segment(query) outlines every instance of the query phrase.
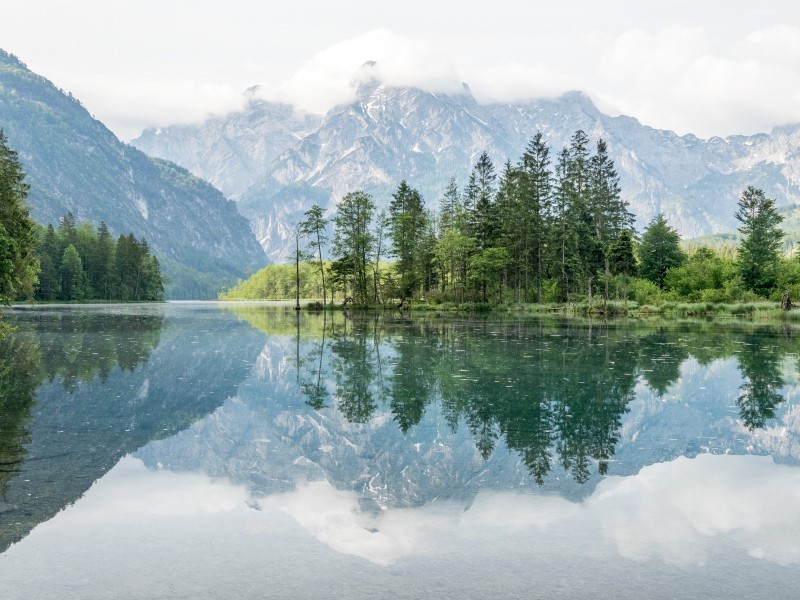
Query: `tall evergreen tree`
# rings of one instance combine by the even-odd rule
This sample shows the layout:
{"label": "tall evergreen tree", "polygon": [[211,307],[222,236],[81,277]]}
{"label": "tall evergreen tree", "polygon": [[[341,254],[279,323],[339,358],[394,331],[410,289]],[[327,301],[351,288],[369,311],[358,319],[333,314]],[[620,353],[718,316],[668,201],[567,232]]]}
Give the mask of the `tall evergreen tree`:
{"label": "tall evergreen tree", "polygon": [[497,231],[497,217],[494,203],[496,190],[495,185],[497,178],[494,166],[487,153],[483,152],[473,168],[466,191],[467,205],[470,215],[471,235],[476,238],[477,249],[490,248],[494,242]]}
{"label": "tall evergreen tree", "polygon": [[610,271],[610,254],[611,248],[623,231],[632,231],[634,216],[628,209],[628,203],[621,198],[621,192],[618,175],[609,156],[606,142],[601,138],[597,143],[596,153],[589,159],[589,168],[590,184],[588,198],[589,202],[588,211],[591,218],[596,240],[603,255],[604,277],[605,281],[604,292],[604,300],[608,300],[608,290]]}
{"label": "tall evergreen tree", "polygon": [[653,218],[644,231],[639,248],[639,272],[640,276],[654,283],[663,289],[667,272],[672,268],[681,266],[686,261],[686,256],[680,247],[680,237],[676,230],[668,225],[662,213]]}
{"label": "tall evergreen tree", "polygon": [[521,236],[523,242],[526,279],[525,283],[526,297],[528,288],[527,274],[531,273],[536,290],[536,302],[542,302],[542,282],[546,274],[545,269],[546,247],[552,206],[553,184],[550,168],[549,149],[541,132],[537,133],[526,148],[520,163],[521,179],[519,188],[521,196],[520,209],[517,220],[522,227]]}
{"label": "tall evergreen tree", "polygon": [[559,154],[555,169],[555,179],[556,183],[553,196],[553,225],[550,229],[551,273],[558,285],[559,301],[566,302],[578,274],[578,246],[579,242],[576,225],[578,213],[574,206],[573,182],[570,177],[570,148],[564,147]]}
{"label": "tall evergreen tree", "polygon": [[779,227],[784,217],[777,212],[774,200],[767,198],[762,190],[749,185],[740,199],[735,217],[743,224],[739,229],[744,238],[739,249],[738,260],[739,271],[747,288],[761,295],[766,295],[776,284],[779,253],[785,232]]}
{"label": "tall evergreen tree", "polygon": [[9,148],[5,134],[0,129],[0,303],[5,304],[20,296],[32,297],[39,270],[39,262],[35,252],[36,246],[35,224],[30,217],[26,203],[29,186],[24,181],[25,176],[16,152]]}
{"label": "tall evergreen tree", "polygon": [[393,195],[390,203],[388,220],[390,233],[392,240],[392,253],[397,259],[395,266],[399,281],[401,298],[411,297],[421,282],[419,246],[424,231],[426,227],[427,216],[422,198],[418,191],[407,185],[406,181],[402,181]]}
{"label": "tall evergreen tree", "polygon": [[106,224],[101,222],[97,235],[96,254],[91,275],[92,284],[98,298],[105,300],[109,300],[111,296],[113,282],[114,260],[114,241]]}
{"label": "tall evergreen tree", "polygon": [[447,186],[445,191],[440,200],[439,213],[439,226],[440,232],[449,228],[454,225],[458,212],[463,208],[462,199],[455,178],[451,178]]}

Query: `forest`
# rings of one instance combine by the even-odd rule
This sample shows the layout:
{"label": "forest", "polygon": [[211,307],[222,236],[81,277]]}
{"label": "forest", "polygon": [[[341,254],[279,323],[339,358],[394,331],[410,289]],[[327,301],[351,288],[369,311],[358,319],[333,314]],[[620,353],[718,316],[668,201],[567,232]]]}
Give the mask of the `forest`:
{"label": "forest", "polygon": [[421,301],[434,305],[477,306],[581,302],[610,311],[612,302],[658,304],[671,301],[720,303],[779,300],[786,289],[800,293],[800,261],[783,254],[782,217],[761,189],[750,187],[744,190],[736,214],[743,240],[738,247],[685,249],[666,215],[658,214],[638,237],[627,202],[622,197],[618,174],[602,138],[592,145],[585,132],[578,130],[554,159],[541,131],[534,136],[516,165],[507,160],[499,175],[486,152],[479,157],[462,191],[452,178],[436,209],[427,211],[421,194],[403,180],[393,193],[387,210],[378,211],[372,197],[363,191],[350,192],[340,202],[330,222],[315,204],[296,227],[297,250],[292,265],[268,266],[219,297],[223,299],[293,299],[298,294],[305,299],[338,300],[363,306],[396,301],[399,306]]}
{"label": "forest", "polygon": [[68,213],[61,220],[57,231],[52,225],[36,227],[37,237],[36,252],[40,266],[39,278],[34,293],[34,299],[42,301],[161,301],[164,297],[164,288],[158,259],[150,253],[147,241],[143,239],[137,240],[133,234],[121,235],[115,240],[104,222],[97,229],[89,222],[76,223],[72,214]]}
{"label": "forest", "polygon": [[51,225],[44,227],[31,220],[27,203],[29,188],[16,151],[9,147],[4,133],[0,129],[0,303],[5,304],[18,300],[64,301],[159,301],[164,299],[164,289],[159,262],[150,252],[147,241],[131,234],[114,239],[104,222],[97,229],[89,222],[78,223],[70,212],[62,218],[57,230]]}

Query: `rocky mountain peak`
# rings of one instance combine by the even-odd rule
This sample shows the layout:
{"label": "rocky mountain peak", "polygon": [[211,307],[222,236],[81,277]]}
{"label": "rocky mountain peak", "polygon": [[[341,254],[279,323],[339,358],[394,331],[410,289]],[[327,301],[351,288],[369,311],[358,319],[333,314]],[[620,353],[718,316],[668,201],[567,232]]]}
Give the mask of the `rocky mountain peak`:
{"label": "rocky mountain peak", "polygon": [[[554,156],[580,128],[593,140],[605,138],[620,177],[623,194],[637,217],[637,225],[642,229],[656,213],[663,212],[685,237],[734,230],[735,205],[747,184],[759,185],[784,208],[800,203],[800,126],[777,128],[770,134],[704,140],[691,135],[682,136],[649,127],[628,116],[611,117],[602,113],[587,94],[574,90],[557,97],[513,103],[478,104],[466,83],[453,93],[428,92],[423,88],[388,85],[382,76],[380,63],[368,61],[357,71],[355,101],[335,107],[319,119],[280,137],[276,132],[287,128],[286,118],[275,119],[266,114],[259,117],[262,141],[276,150],[268,155],[249,142],[236,145],[236,152],[219,152],[219,130],[247,118],[248,111],[197,126],[184,139],[152,143],[143,137],[133,143],[145,151],[177,161],[233,194],[271,257],[280,261],[289,245],[279,232],[290,230],[289,224],[314,202],[333,211],[337,201],[347,192],[359,189],[371,192],[380,206],[388,199],[392,190],[403,178],[422,193],[430,207],[434,207],[451,177],[463,186],[478,156],[486,150],[498,169],[506,160],[517,161],[536,131],[543,132]],[[249,172],[233,167],[243,161],[252,161]]]}

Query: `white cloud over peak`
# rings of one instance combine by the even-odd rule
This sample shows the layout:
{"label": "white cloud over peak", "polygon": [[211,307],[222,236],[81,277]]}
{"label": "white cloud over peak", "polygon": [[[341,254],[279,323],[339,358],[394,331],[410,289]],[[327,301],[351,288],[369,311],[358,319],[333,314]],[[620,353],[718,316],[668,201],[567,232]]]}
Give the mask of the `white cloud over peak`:
{"label": "white cloud over peak", "polygon": [[[275,90],[265,90],[261,93],[268,99],[282,101],[311,112],[323,113],[334,106],[352,101],[355,97],[358,83],[374,79],[390,86],[399,87],[414,86],[432,92],[457,92],[461,86],[461,77],[453,62],[435,50],[433,46],[419,40],[400,36],[386,29],[376,29],[358,37],[334,45],[318,53],[285,82]],[[371,61],[375,65],[367,65]]]}

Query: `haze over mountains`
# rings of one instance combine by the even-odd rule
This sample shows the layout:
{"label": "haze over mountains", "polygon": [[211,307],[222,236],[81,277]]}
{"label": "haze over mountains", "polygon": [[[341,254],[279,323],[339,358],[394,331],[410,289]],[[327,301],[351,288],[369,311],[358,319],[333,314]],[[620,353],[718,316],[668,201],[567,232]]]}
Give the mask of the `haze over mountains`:
{"label": "haze over mountains", "polygon": [[363,66],[355,102],[333,108],[324,115],[299,114],[290,107],[259,99],[257,90],[249,89],[247,109],[198,124],[146,130],[132,144],[149,154],[172,160],[215,185],[236,201],[270,257],[278,261],[288,255],[292,227],[314,201],[333,212],[337,201],[350,191],[362,189],[373,194],[378,205],[387,205],[391,193],[403,178],[419,190],[433,209],[451,176],[463,187],[479,154],[487,150],[499,172],[507,159],[516,162],[535,133],[541,130],[547,138],[553,159],[577,129],[583,129],[593,141],[604,137],[619,173],[624,197],[629,201],[640,230],[661,211],[685,238],[734,230],[738,225],[733,216],[741,192],[748,184],[760,187],[787,210],[800,203],[800,125],[777,127],[769,134],[707,139],[654,129],[628,116],[611,117],[600,112],[586,95],[573,91],[557,98],[532,100],[513,104],[478,104],[465,84],[460,94],[431,93],[415,88],[391,88],[368,76],[372,63]]}
{"label": "haze over mountains", "polygon": [[175,164],[149,157],[135,148],[121,142],[101,123],[93,118],[77,100],[26,68],[18,59],[0,50],[0,126],[5,132],[10,147],[18,152],[30,189],[29,198],[32,216],[37,222],[57,226],[60,218],[71,211],[78,220],[104,221],[115,236],[132,232],[138,238],[145,237],[157,257],[168,280],[166,292],[170,298],[214,298],[220,286],[233,283],[263,265],[267,260],[233,202],[228,201],[219,191]]}

